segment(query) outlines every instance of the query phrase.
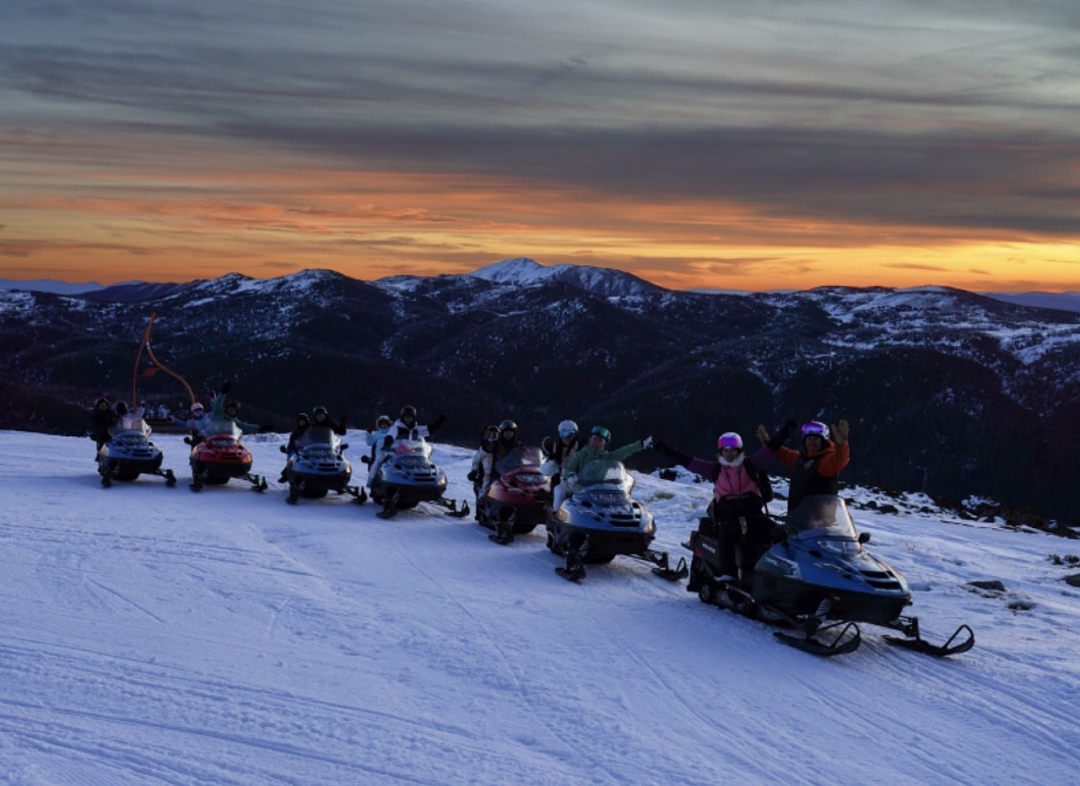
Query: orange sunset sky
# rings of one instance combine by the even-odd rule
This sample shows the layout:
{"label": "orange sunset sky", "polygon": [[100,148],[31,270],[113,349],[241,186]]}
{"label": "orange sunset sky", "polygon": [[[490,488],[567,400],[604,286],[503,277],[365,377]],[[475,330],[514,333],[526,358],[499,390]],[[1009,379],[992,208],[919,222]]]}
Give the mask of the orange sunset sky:
{"label": "orange sunset sky", "polygon": [[501,3],[342,2],[129,3],[13,1],[0,35],[0,275],[20,279],[187,281],[231,272],[267,278],[307,268],[329,268],[357,278],[466,272],[509,256],[619,268],[670,288],[754,289],[942,284],[977,290],[1080,290],[1080,63],[1074,43],[1080,16],[1071,4],[921,3],[630,2]]}

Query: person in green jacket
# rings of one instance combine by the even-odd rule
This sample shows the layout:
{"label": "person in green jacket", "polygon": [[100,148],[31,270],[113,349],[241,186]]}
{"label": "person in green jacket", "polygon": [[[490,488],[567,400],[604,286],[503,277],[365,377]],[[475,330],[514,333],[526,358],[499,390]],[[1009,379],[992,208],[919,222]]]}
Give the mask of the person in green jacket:
{"label": "person in green jacket", "polygon": [[556,488],[555,498],[553,502],[553,509],[558,510],[567,495],[568,482],[590,462],[599,459],[621,462],[625,458],[635,453],[653,446],[653,439],[650,435],[643,440],[633,442],[615,450],[608,450],[607,447],[610,443],[611,435],[609,430],[602,426],[594,426],[587,444],[574,455],[564,471],[564,480]]}

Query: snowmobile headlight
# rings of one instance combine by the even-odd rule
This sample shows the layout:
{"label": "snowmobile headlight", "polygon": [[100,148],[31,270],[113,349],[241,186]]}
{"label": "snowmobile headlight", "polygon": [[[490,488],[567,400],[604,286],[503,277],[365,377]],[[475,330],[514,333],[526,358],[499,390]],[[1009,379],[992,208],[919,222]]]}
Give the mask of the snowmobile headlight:
{"label": "snowmobile headlight", "polygon": [[852,541],[845,539],[833,538],[816,540],[816,544],[820,549],[843,555],[855,554],[861,551],[861,547],[856,541]]}
{"label": "snowmobile headlight", "polygon": [[399,457],[395,463],[404,468],[417,468],[426,464],[426,460],[424,456],[419,454],[407,454]]}
{"label": "snowmobile headlight", "polygon": [[541,473],[521,473],[515,476],[521,484],[538,484],[543,483],[546,478],[546,476]]}
{"label": "snowmobile headlight", "polygon": [[602,505],[613,505],[618,504],[626,498],[622,494],[611,492],[597,492],[590,495],[590,499],[595,502]]}

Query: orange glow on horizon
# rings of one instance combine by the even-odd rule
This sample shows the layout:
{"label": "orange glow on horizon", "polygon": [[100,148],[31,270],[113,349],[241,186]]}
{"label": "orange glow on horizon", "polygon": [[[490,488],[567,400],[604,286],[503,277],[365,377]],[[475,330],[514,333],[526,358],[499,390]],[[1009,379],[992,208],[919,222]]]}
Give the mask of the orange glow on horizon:
{"label": "orange glow on horizon", "polygon": [[50,179],[0,187],[0,276],[17,279],[58,278],[73,281],[180,281],[214,277],[233,271],[263,279],[310,268],[328,268],[366,281],[394,274],[429,275],[466,272],[508,257],[527,256],[547,265],[571,263],[622,269],[670,289],[707,288],[748,290],[805,289],[823,285],[907,287],[940,284],[981,291],[1080,290],[1080,244],[991,230],[958,234],[954,228],[883,226],[775,217],[743,204],[692,201],[648,203],[619,195],[495,177],[333,170],[293,164],[287,167],[197,167],[164,175],[151,169],[104,174],[97,170],[53,172]]}

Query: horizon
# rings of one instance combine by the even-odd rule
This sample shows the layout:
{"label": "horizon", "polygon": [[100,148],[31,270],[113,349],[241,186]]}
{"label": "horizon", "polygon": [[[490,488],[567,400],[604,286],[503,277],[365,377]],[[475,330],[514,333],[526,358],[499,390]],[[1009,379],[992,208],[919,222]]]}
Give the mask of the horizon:
{"label": "horizon", "polygon": [[[392,274],[376,279],[358,278],[342,271],[321,267],[313,267],[287,273],[259,276],[249,275],[236,270],[231,270],[209,278],[199,277],[183,280],[130,280],[107,282],[97,281],[74,281],[63,279],[41,278],[12,278],[0,275],[0,280],[4,281],[63,285],[69,287],[81,286],[107,288],[122,286],[148,284],[168,284],[181,285],[216,280],[226,276],[237,275],[256,281],[270,281],[306,272],[325,271],[368,283],[374,283],[382,279],[402,275],[418,277],[429,277],[418,274]],[[861,286],[827,283],[801,289],[782,287],[767,289],[742,289],[707,287],[694,287],[670,291],[692,292],[696,291],[711,294],[763,294],[783,292],[802,292],[820,288],[835,288],[866,289],[878,287],[903,291],[938,288],[951,288],[978,294],[1007,295],[1080,295],[1080,290],[1028,290],[1024,291],[1006,290],[977,290],[939,284],[918,284],[894,287],[877,284]],[[546,268],[555,266],[542,264],[528,257],[516,257],[502,260],[460,273],[434,273],[430,277],[442,275],[470,275],[478,271],[504,262],[525,259]],[[598,265],[589,265],[593,267],[620,272],[615,268],[604,268]],[[655,282],[649,282],[666,289],[671,289]]]}
{"label": "horizon", "polygon": [[301,8],[192,0],[183,7],[63,0],[47,6],[14,0],[0,35],[0,277],[165,281],[218,277],[234,269],[257,279],[324,267],[358,279],[464,273],[522,250],[550,265],[574,263],[622,270],[669,289],[803,290],[821,286],[949,286],[972,291],[1080,291],[1080,227],[1074,212],[1080,185],[1080,136],[1072,116],[1076,66],[1072,52],[1080,11],[1056,2],[992,5],[964,0],[942,6],[911,1],[854,7],[834,0],[783,8],[771,3],[707,4],[691,0],[655,7],[626,0],[598,0],[561,8],[480,1],[466,5],[316,1]]}

